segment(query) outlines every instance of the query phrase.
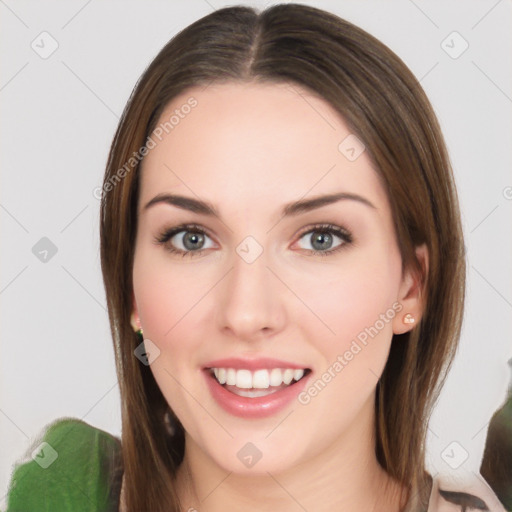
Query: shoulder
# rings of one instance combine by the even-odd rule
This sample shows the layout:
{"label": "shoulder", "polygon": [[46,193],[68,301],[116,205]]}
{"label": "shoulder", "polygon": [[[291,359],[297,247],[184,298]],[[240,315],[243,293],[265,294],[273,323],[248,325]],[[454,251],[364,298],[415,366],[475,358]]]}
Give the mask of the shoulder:
{"label": "shoulder", "polygon": [[59,510],[65,509],[79,511],[116,510],[119,497],[122,471],[121,462],[121,444],[118,438],[79,419],[70,417],[57,419],[45,427],[21,459],[15,463],[8,491],[7,502],[7,512]]}

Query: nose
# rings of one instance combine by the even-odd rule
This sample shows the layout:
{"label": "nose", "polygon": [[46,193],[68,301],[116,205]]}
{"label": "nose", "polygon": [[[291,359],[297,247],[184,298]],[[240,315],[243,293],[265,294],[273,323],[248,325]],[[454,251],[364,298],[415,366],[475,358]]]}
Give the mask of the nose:
{"label": "nose", "polygon": [[275,277],[275,270],[269,270],[269,262],[265,250],[253,261],[241,252],[233,254],[231,269],[222,281],[218,304],[217,321],[222,331],[238,341],[251,341],[272,335],[282,330],[286,322],[284,299],[285,288],[281,281]]}

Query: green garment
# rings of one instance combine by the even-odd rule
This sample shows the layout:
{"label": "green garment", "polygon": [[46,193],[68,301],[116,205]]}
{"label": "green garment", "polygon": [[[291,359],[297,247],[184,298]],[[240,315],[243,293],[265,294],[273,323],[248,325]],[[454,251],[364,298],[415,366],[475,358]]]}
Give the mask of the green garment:
{"label": "green garment", "polygon": [[16,463],[12,474],[7,497],[7,512],[50,512],[71,511],[75,512],[118,511],[122,476],[121,455],[121,445],[119,439],[76,418],[59,418],[47,427],[41,438],[29,449],[26,460]]}

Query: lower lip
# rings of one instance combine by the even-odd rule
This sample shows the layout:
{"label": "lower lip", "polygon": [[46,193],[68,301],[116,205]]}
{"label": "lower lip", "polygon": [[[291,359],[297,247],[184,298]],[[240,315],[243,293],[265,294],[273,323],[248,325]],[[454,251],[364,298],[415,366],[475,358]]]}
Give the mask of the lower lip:
{"label": "lower lip", "polygon": [[282,410],[291,403],[304,388],[311,372],[295,383],[266,396],[251,398],[237,395],[225,389],[216,379],[209,370],[204,370],[205,377],[211,393],[216,402],[226,411],[231,414],[239,417],[250,418],[261,418],[273,415]]}

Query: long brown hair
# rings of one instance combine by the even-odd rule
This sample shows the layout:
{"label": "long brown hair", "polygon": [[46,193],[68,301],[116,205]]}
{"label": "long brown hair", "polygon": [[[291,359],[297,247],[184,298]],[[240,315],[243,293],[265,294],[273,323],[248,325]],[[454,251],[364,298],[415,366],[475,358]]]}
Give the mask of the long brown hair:
{"label": "long brown hair", "polygon": [[[101,206],[101,261],[122,402],[122,449],[127,511],[179,510],[173,478],[184,454],[184,433],[179,421],[177,435],[170,437],[162,421],[168,406],[149,369],[134,356],[134,348],[141,342],[131,328],[133,259],[136,229],[140,163],[128,169],[126,163],[146,143],[167,103],[188,88],[222,82],[261,82],[298,84],[327,101],[343,117],[350,129],[366,145],[366,151],[386,186],[404,269],[414,267],[422,277],[425,305],[422,321],[408,333],[393,336],[390,356],[376,390],[376,457],[386,472],[411,489],[412,495],[424,492],[429,475],[425,471],[425,440],[429,417],[455,352],[461,329],[465,290],[465,251],[457,196],[449,158],[436,116],[421,86],[405,64],[390,49],[365,31],[329,12],[301,4],[274,5],[261,12],[244,5],[220,9],[188,26],[167,43],[141,76],[125,108],[112,144],[105,173]],[[424,242],[430,255],[428,273],[422,271],[413,249]]]}

